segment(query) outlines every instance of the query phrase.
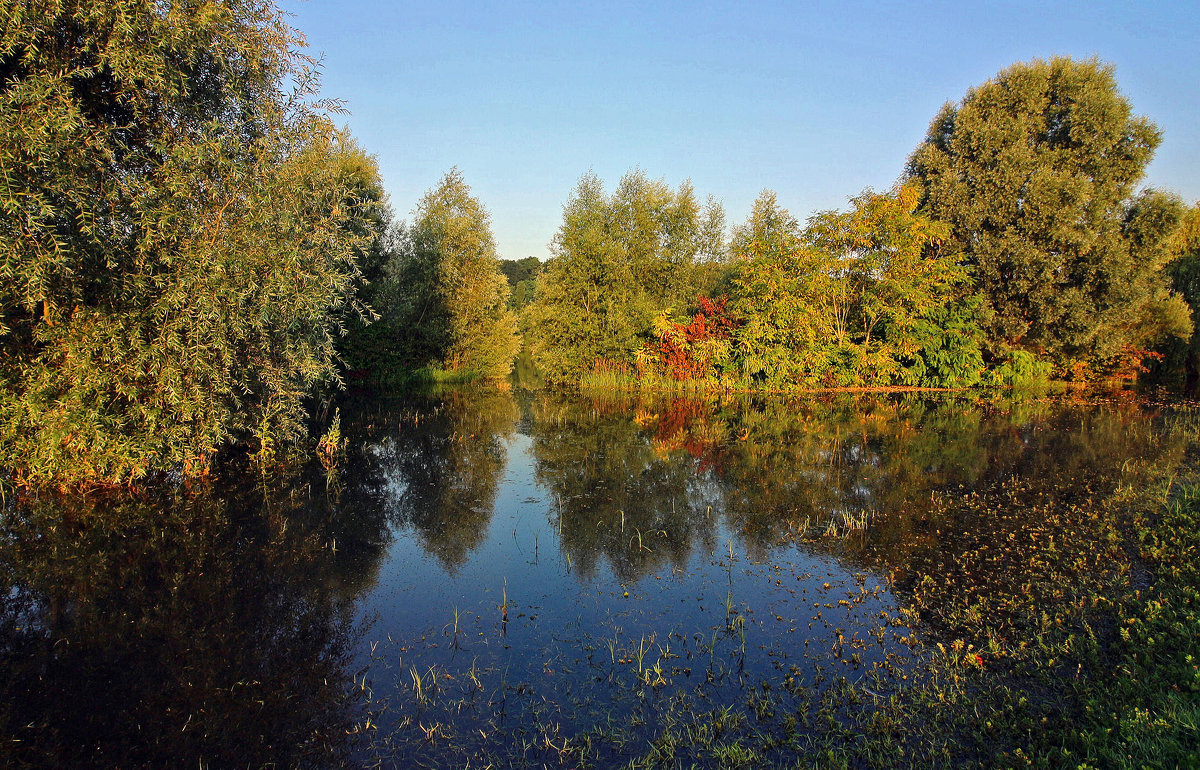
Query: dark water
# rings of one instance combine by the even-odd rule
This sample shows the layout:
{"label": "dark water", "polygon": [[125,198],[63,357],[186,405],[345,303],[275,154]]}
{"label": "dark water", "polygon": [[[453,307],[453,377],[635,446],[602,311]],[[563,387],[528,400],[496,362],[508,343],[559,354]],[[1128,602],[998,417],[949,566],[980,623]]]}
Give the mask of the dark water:
{"label": "dark water", "polygon": [[958,632],[946,607],[996,593],[1004,610],[986,628],[996,636],[1025,633],[1032,606],[1079,597],[1035,595],[1029,576],[1070,558],[1071,569],[1101,575],[1112,560],[1099,518],[1071,513],[1120,488],[1138,467],[1171,468],[1187,464],[1194,434],[1191,412],[1127,400],[986,406],[964,398],[845,396],[800,399],[570,398],[522,391],[448,391],[436,396],[352,402],[341,409],[349,451],[339,471],[243,469],[204,485],[168,485],[135,496],[9,501],[0,533],[0,578],[5,585],[0,624],[0,757],[6,764],[132,766],[572,764],[581,755],[601,764],[647,754],[667,723],[685,713],[708,725],[804,732],[809,704],[852,683],[882,697],[904,685],[914,655]]}

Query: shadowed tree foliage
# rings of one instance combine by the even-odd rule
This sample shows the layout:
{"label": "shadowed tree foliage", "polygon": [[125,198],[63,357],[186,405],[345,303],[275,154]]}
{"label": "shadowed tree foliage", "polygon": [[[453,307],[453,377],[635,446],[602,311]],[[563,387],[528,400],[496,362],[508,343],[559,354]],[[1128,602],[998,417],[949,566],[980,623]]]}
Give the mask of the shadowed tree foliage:
{"label": "shadowed tree foliage", "polygon": [[327,497],[311,495],[310,477],[244,473],[245,482],[229,486],[200,483],[184,489],[77,495],[32,501],[0,523],[0,589],[0,763],[6,767],[333,766],[348,762],[360,701],[346,684],[354,676],[353,653],[364,626],[356,621],[356,596],[375,579],[390,533],[377,511],[339,516]]}
{"label": "shadowed tree foliage", "polygon": [[1133,194],[1161,138],[1155,125],[1135,115],[1117,88],[1112,68],[1096,62],[1055,58],[1014,65],[968,93],[960,104],[947,104],[931,124],[926,140],[909,159],[908,176],[924,184],[923,211],[951,226],[950,250],[970,268],[984,299],[984,327],[996,356],[1015,348],[1050,357],[1064,371],[1075,369],[1080,376],[1138,365],[1145,346],[1164,335],[1186,336],[1191,329],[1183,302],[1168,291],[1161,243],[1173,229],[1177,205],[1159,193]]}
{"label": "shadowed tree foliage", "polygon": [[357,288],[356,296],[358,305],[367,311],[349,313],[344,320],[343,334],[337,342],[337,353],[352,380],[360,378],[364,373],[384,369],[394,364],[394,333],[387,323],[381,323],[376,307],[386,307],[395,290],[387,280],[387,265],[395,252],[398,232],[382,183],[375,158],[352,142],[337,159],[347,176],[353,196],[346,206],[356,206],[363,215],[354,220],[355,235],[367,236],[356,257],[362,279]]}
{"label": "shadowed tree foliage", "polygon": [[509,289],[497,255],[488,212],[467,186],[459,169],[453,169],[417,203],[414,222],[399,235],[398,252],[387,267],[392,294],[379,306],[397,338],[397,345],[408,367],[436,366],[468,378],[499,380],[509,376],[520,341],[517,332],[516,316],[508,309]]}
{"label": "shadowed tree foliage", "polygon": [[535,257],[530,256],[519,260],[500,260],[500,268],[511,286],[515,287],[520,282],[534,279],[542,262]]}
{"label": "shadowed tree foliage", "polygon": [[[1172,279],[1173,287],[1186,301],[1195,320],[1200,304],[1200,204],[1194,204],[1181,218],[1180,224],[1170,240],[1169,247],[1172,259],[1167,268]],[[1194,395],[1200,385],[1200,333],[1195,333],[1184,343],[1168,346],[1168,369],[1183,370],[1185,378],[1185,389]]]}
{"label": "shadowed tree foliage", "polygon": [[0,418],[0,463],[24,482],[123,482],[163,468],[202,473],[216,449],[246,439],[265,450],[304,434],[304,397],[319,385],[335,382],[334,339],[355,298],[359,259],[377,233],[370,194],[378,182],[358,151],[307,100],[317,85],[308,60],[296,53],[303,42],[272,3],[249,0],[199,4],[167,4],[120,0],[97,2],[29,2],[5,3],[0,29]]}

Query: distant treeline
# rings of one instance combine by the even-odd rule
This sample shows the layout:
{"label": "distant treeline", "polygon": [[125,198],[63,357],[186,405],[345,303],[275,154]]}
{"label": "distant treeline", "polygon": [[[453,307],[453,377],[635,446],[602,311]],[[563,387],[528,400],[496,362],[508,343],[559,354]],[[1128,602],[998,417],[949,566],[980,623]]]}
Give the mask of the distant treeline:
{"label": "distant treeline", "polygon": [[610,196],[591,174],[579,181],[522,321],[537,361],[553,381],[688,387],[785,388],[833,386],[1006,386],[1064,380],[1130,379],[1152,368],[1160,379],[1196,382],[1197,347],[1191,314],[1199,299],[1200,213],[1169,193],[1137,189],[1161,135],[1149,121],[1133,116],[1108,66],[1060,58],[1012,66],[937,115],[894,188],[881,193],[868,190],[850,199],[848,210],[817,213],[802,225],[766,190],[746,222],[724,237],[723,212],[712,200],[701,209],[689,184],[673,190],[637,171],[627,174]]}
{"label": "distant treeline", "polygon": [[755,389],[870,385],[967,386],[1134,376],[1152,366],[1165,378],[1196,380],[1198,350],[1191,310],[1200,299],[1200,215],[1169,194],[1136,189],[1160,137],[1152,123],[1133,116],[1105,65],[1062,59],[1015,65],[939,113],[893,190],[857,194],[846,211],[819,213],[802,225],[765,190],[745,223],[727,229],[722,205],[632,170],[610,194],[595,175],[585,175],[568,198],[549,261],[500,262],[486,209],[454,169],[420,200],[409,223],[398,222],[388,208],[375,161],[329,118],[338,107],[315,100],[318,79],[299,37],[272,2],[252,0],[181,6],[118,0],[20,0],[0,16],[0,484],[121,484],[155,473],[203,474],[220,450],[240,446],[266,459],[310,434],[313,415],[346,381],[379,383],[439,379],[505,381],[523,341],[552,383]]}

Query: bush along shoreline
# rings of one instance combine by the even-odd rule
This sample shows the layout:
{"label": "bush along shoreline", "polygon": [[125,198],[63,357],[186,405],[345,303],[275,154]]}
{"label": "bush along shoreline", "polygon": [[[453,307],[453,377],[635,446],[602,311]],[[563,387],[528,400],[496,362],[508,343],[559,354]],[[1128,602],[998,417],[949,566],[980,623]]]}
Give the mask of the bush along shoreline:
{"label": "bush along shoreline", "polygon": [[548,386],[773,392],[890,388],[1043,390],[1052,382],[1090,383],[1149,379],[1194,389],[1200,382],[1200,342],[1192,318],[1199,301],[1200,210],[1167,193],[1138,187],[1161,139],[1157,126],[1133,112],[1108,65],[1060,57],[1014,64],[939,112],[892,188],[855,194],[844,210],[818,212],[802,223],[764,189],[745,222],[728,228],[723,204],[685,182],[673,187],[634,168],[611,191],[591,172],[570,192],[547,260],[501,261],[486,207],[454,167],[418,200],[409,223],[394,220],[375,159],[333,122],[339,105],[319,98],[319,67],[304,51],[303,37],[271,1],[233,0],[222,10],[76,0],[33,4],[0,33],[0,149],[10,181],[0,193],[0,361],[0,466],[9,484],[27,488],[131,486],[163,474],[202,477],[222,453],[249,451],[268,461],[313,444],[329,424],[312,418],[349,384],[390,387],[472,381],[507,387],[517,354],[534,364]]}

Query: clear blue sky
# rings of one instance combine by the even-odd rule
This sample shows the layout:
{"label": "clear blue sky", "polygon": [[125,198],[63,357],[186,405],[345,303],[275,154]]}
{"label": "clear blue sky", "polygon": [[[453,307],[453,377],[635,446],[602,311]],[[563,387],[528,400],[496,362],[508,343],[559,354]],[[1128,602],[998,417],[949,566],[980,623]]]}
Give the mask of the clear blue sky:
{"label": "clear blue sky", "polygon": [[624,172],[636,166],[673,185],[690,178],[701,197],[711,193],[724,203],[731,224],[744,220],[758,191],[770,187],[801,221],[815,211],[839,207],[865,187],[886,188],[895,181],[938,108],[1015,62],[1058,55],[1099,59],[1115,66],[1118,83],[1136,112],[1152,119],[1165,135],[1145,182],[1180,194],[1190,203],[1200,198],[1200,8],[1192,2],[965,3],[860,2],[696,3],[463,2],[399,3],[357,0],[279,0],[324,63],[324,96],[343,99],[351,113],[345,120],[364,148],[376,156],[396,214],[407,219],[419,196],[455,165],[490,211],[502,258],[544,257],[567,198],[581,175],[592,169],[612,188]]}

